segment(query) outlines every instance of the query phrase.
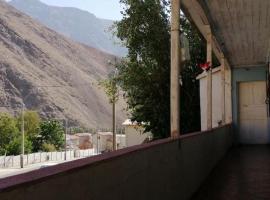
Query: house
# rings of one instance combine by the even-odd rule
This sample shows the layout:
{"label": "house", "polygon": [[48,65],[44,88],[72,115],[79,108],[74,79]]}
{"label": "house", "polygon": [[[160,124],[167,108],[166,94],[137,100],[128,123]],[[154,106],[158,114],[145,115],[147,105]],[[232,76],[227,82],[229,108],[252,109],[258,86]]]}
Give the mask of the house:
{"label": "house", "polygon": [[67,149],[72,150],[80,149],[79,148],[79,137],[75,135],[73,135],[67,134],[66,137]]}
{"label": "house", "polygon": [[125,130],[126,139],[126,143],[127,147],[133,146],[136,145],[142,144],[147,141],[151,140],[152,136],[152,134],[148,132],[149,133],[144,133],[144,128],[136,122],[133,122],[129,119],[127,119],[122,125],[124,126]]}
{"label": "house", "polygon": [[69,133],[66,137],[67,143],[67,148],[70,149],[74,150],[78,149],[82,150],[89,149],[93,148],[92,138],[92,134],[90,133],[78,133],[74,135],[69,135]]}
{"label": "house", "polygon": [[[208,84],[209,72],[205,71],[197,77],[200,83],[200,95],[201,117],[201,127],[202,131],[208,130],[211,123],[211,128],[215,128],[219,126],[233,122],[235,143],[248,144],[266,144],[270,143],[269,97],[269,67],[268,63],[257,65],[252,63],[249,65],[237,66],[229,70],[222,66],[212,69],[211,78],[212,97],[210,102],[208,99]],[[208,109],[209,105],[211,101],[211,109]],[[210,123],[208,119],[213,119]]]}
{"label": "house", "polygon": [[74,135],[77,136],[79,141],[79,146],[78,144],[79,149],[83,149],[81,150],[93,148],[92,139],[92,134],[90,133],[78,133]]}
{"label": "house", "polygon": [[[99,132],[92,137],[93,145],[93,147],[97,150],[95,151],[101,153],[104,152],[112,151],[113,145],[113,133],[111,132]],[[126,136],[123,134],[116,134],[116,141],[117,149],[121,149],[126,147]]]}

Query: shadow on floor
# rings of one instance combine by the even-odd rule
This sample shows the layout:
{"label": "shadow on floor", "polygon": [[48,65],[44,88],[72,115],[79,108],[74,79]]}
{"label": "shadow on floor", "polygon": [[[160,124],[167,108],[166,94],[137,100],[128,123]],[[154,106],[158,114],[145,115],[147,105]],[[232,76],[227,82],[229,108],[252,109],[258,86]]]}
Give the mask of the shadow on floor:
{"label": "shadow on floor", "polygon": [[270,199],[270,145],[251,145],[247,146],[234,147],[218,165],[213,171],[199,190],[190,200],[263,200]]}

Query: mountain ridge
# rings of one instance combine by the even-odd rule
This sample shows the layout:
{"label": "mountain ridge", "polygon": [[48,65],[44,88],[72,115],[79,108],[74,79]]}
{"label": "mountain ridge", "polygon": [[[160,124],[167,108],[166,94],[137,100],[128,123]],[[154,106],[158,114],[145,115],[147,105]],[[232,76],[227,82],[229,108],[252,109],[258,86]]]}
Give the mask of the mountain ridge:
{"label": "mountain ridge", "polygon": [[[115,59],[115,56],[108,54],[96,49],[75,42],[42,25],[36,21],[4,2],[0,1],[0,102],[9,107],[0,109],[2,111],[8,111],[12,113],[15,110],[20,110],[23,101],[27,109],[35,110],[39,112],[43,118],[68,118],[75,125],[81,125],[87,127],[102,127],[109,128],[111,124],[111,107],[105,94],[97,85],[99,80],[106,78],[113,68],[109,65],[108,61]],[[119,125],[125,118],[125,114],[122,110],[125,101],[121,100],[118,105],[118,113],[117,120]]]}
{"label": "mountain ridge", "polygon": [[8,3],[17,9],[32,17],[50,28],[76,41],[98,49],[106,52],[120,57],[125,56],[127,52],[126,48],[122,47],[119,40],[109,31],[110,27],[113,25],[114,21],[111,20],[98,18],[93,14],[87,11],[76,8],[70,7],[65,7],[51,6],[44,3],[38,0],[12,0]]}

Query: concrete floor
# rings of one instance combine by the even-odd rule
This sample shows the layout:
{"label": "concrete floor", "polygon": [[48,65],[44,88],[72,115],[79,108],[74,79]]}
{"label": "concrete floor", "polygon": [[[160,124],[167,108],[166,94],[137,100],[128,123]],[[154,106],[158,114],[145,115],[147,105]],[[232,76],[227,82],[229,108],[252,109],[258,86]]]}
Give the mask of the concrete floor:
{"label": "concrete floor", "polygon": [[254,145],[252,146],[242,146],[233,148],[226,156],[218,165],[210,175],[202,186],[192,199],[193,200],[263,200],[270,199],[270,146],[264,145]]}

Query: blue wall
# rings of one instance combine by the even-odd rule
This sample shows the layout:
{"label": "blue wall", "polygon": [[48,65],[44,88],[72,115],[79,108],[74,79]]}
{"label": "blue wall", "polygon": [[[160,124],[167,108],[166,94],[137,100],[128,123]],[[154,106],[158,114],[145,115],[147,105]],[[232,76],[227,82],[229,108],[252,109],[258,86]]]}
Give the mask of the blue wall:
{"label": "blue wall", "polygon": [[237,133],[238,115],[238,84],[239,82],[258,81],[265,81],[266,79],[267,67],[265,66],[266,67],[262,67],[244,68],[239,68],[233,69],[232,74],[232,88],[233,114],[233,121],[234,127]]}

